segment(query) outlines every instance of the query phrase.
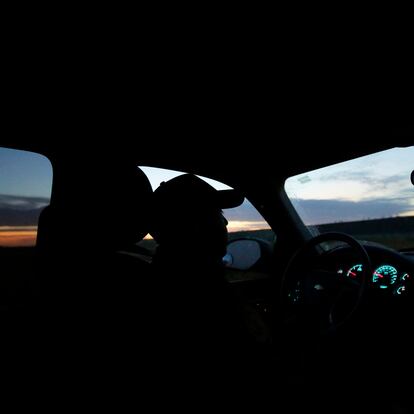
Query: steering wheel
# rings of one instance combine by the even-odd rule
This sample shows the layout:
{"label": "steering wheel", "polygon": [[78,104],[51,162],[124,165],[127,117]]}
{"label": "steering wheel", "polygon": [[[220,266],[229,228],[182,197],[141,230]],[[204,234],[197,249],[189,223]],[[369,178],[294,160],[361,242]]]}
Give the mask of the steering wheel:
{"label": "steering wheel", "polygon": [[[281,296],[282,312],[285,324],[294,320],[306,321],[305,326],[314,328],[316,322],[321,332],[334,332],[338,327],[349,321],[360,305],[364,294],[367,279],[372,273],[370,258],[362,244],[352,237],[343,233],[332,232],[319,235],[309,240],[293,255],[286,268],[282,277]],[[339,274],[335,271],[318,268],[314,265],[315,261],[319,266],[323,260],[323,255],[316,255],[316,247],[325,242],[342,242],[348,245],[355,254],[362,265],[358,277],[358,281],[352,279],[343,274]]]}

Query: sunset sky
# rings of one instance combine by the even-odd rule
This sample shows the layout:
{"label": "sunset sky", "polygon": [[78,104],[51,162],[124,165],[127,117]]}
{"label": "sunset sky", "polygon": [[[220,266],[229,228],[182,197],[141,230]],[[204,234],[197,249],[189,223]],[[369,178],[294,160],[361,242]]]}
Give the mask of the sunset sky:
{"label": "sunset sky", "polygon": [[414,169],[414,147],[392,149],[338,164],[289,178],[285,184],[285,189],[293,204],[306,224],[319,224],[343,221],[351,221],[401,216],[414,216],[414,188],[410,180],[411,173]]}
{"label": "sunset sky", "polygon": [[0,148],[0,246],[16,247],[21,246],[33,246],[36,241],[38,212],[49,203],[52,183],[52,168],[48,159],[41,155],[29,152]]}
{"label": "sunset sky", "polygon": [[[285,182],[285,190],[305,224],[311,225],[344,221],[353,221],[380,218],[414,215],[414,188],[411,183],[410,176],[411,172],[414,168],[414,147],[395,148],[292,177]],[[269,228],[267,224],[253,206],[246,200],[242,206],[224,212],[229,222],[229,231],[250,230]],[[153,189],[157,188],[162,181],[166,181],[182,173],[172,172],[155,168],[141,167],[152,183]],[[229,187],[219,182],[201,177],[217,189],[228,189]]]}
{"label": "sunset sky", "polygon": [[[307,225],[401,216],[414,216],[414,188],[410,181],[410,175],[414,167],[414,147],[397,148],[295,176],[288,179],[285,184],[285,188],[293,204]],[[38,213],[49,203],[52,181],[52,168],[48,159],[37,154],[0,148],[0,246],[34,245],[36,237]],[[225,210],[224,213],[229,222],[228,231],[265,229],[270,228],[254,207],[246,200],[242,205],[234,209]],[[163,182],[183,173],[148,167],[141,167],[150,180],[154,190]],[[219,182],[201,177],[217,189],[228,189],[229,187]]]}
{"label": "sunset sky", "polygon": [[8,229],[4,227],[0,227],[0,246],[17,247],[23,247],[34,246],[36,241],[37,231],[37,226],[30,226],[26,227],[9,227]]}

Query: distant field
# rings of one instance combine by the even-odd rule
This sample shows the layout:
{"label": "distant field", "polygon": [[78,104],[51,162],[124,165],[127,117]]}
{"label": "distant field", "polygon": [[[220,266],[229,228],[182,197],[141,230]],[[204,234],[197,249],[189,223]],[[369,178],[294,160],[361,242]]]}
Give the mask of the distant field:
{"label": "distant field", "polygon": [[[272,241],[274,237],[274,232],[271,230],[255,230],[253,231],[249,231],[231,232],[228,237],[230,242],[232,240],[243,237],[255,237],[267,240]],[[155,251],[157,244],[153,239],[145,239],[138,243],[138,245],[143,247],[151,251]]]}
{"label": "distant field", "polygon": [[275,236],[275,234],[273,230],[267,229],[262,230],[244,231],[232,232],[228,234],[229,241],[239,238],[245,237],[254,238],[258,238],[263,239],[269,241],[273,241]]}
{"label": "distant field", "polygon": [[[317,226],[321,232],[337,231],[350,234],[360,240],[365,240],[380,243],[398,249],[414,249],[414,217],[400,217],[396,218],[392,218],[351,222],[337,223]],[[33,226],[29,227],[0,227],[0,246],[16,247],[21,246],[34,246],[36,239],[37,227]],[[229,241],[242,237],[254,237],[264,239],[270,241],[274,240],[274,231],[268,230],[264,230],[242,231],[229,233]],[[156,247],[155,240],[147,239],[138,244],[152,251],[154,251]]]}
{"label": "distant field", "polygon": [[[414,249],[414,217],[399,217],[397,218],[392,218],[362,221],[338,223],[317,226],[320,232],[326,232],[335,231],[350,234],[359,240],[363,240],[375,242],[394,248],[398,250],[405,249]],[[256,237],[272,241],[274,237],[273,230],[259,230],[257,231],[250,231],[230,233],[228,238],[231,240],[240,237]]]}
{"label": "distant field", "polygon": [[376,242],[397,249],[414,249],[414,217],[399,217],[393,218],[339,223],[317,226],[321,232],[337,231],[347,233],[360,240],[364,240]]}
{"label": "distant field", "polygon": [[[337,223],[326,225],[321,225],[317,228],[322,232],[336,231],[350,234],[359,240],[363,240],[375,242],[400,250],[401,249],[414,249],[414,217],[402,217],[400,218],[393,218],[341,223]],[[229,233],[229,240],[232,240],[243,237],[261,238],[270,241],[274,241],[274,232],[271,230],[255,230],[253,231],[242,231]],[[150,250],[154,250],[156,246],[155,240],[145,240],[139,243]]]}

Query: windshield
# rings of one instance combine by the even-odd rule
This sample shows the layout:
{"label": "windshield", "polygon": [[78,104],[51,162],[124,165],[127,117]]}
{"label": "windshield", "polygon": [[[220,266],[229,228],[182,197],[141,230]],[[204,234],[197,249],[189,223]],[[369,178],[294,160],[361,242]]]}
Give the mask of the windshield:
{"label": "windshield", "polygon": [[414,146],[406,148],[395,148],[305,173],[288,178],[285,183],[285,191],[303,222],[308,226],[313,234],[331,231],[338,231],[348,233],[361,240],[376,242],[397,249],[414,249],[414,188],[410,178],[414,165]]}

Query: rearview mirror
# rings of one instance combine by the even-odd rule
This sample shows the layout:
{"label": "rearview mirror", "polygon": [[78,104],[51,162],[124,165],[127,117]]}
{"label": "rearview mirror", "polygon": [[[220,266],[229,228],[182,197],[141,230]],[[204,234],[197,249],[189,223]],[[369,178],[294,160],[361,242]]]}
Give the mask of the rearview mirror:
{"label": "rearview mirror", "polygon": [[243,239],[238,239],[240,240],[235,240],[229,243],[227,247],[227,254],[224,256],[223,261],[226,267],[239,270],[246,270],[251,268],[258,263],[262,256],[262,252],[260,244],[257,240]]}

